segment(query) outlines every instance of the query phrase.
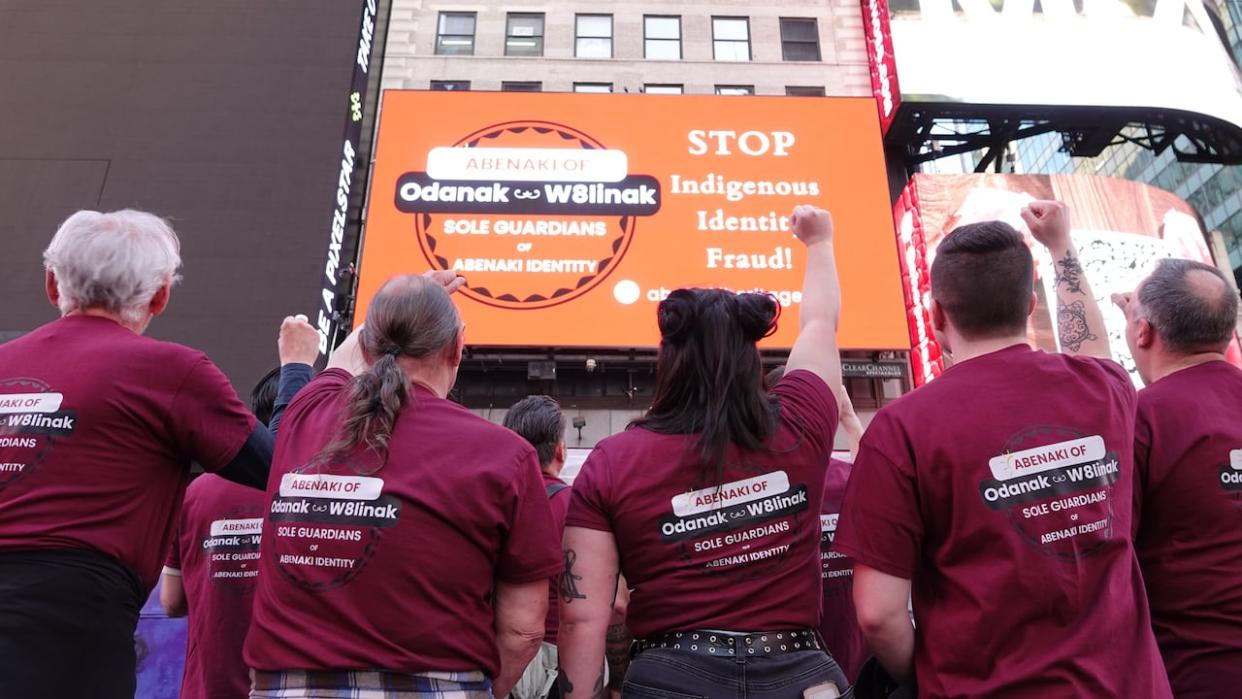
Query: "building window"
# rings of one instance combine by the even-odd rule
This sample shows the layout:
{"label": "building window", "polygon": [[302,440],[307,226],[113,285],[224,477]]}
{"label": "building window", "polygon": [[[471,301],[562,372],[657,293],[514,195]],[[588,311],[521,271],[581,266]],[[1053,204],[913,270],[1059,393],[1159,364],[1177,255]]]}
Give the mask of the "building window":
{"label": "building window", "polygon": [[782,48],[782,56],[784,61],[821,61],[821,56],[818,35],[817,20],[813,18],[780,18],[780,25]]}
{"label": "building window", "polygon": [[542,56],[544,45],[544,13],[508,13],[507,18],[505,52],[505,56]]}
{"label": "building window", "polygon": [[440,12],[439,17],[435,54],[444,55],[474,55],[474,48],[476,17],[476,13],[450,12]]}
{"label": "building window", "polygon": [[579,82],[575,82],[573,86],[573,91],[580,93],[612,93],[612,83],[601,83]]}
{"label": "building window", "polygon": [[684,90],[682,84],[648,84],[643,87],[646,94],[683,94]]}
{"label": "building window", "polygon": [[712,17],[714,59],[720,61],[751,61],[749,27],[749,19],[744,17]]}
{"label": "building window", "polygon": [[715,89],[716,95],[754,95],[754,85],[716,85]]}
{"label": "building window", "polygon": [[821,86],[786,86],[786,96],[825,96],[825,88]]}
{"label": "building window", "polygon": [[581,58],[611,58],[613,50],[613,15],[587,14],[578,14],[576,18],[576,35],[575,56]]}
{"label": "building window", "polygon": [[501,83],[501,91],[518,92],[542,92],[542,83],[538,81],[505,81]]}
{"label": "building window", "polygon": [[645,58],[660,60],[678,60],[682,59],[681,32],[681,16],[648,16],[644,17]]}
{"label": "building window", "polygon": [[470,91],[471,81],[455,81],[433,80],[430,83],[430,89],[434,91]]}

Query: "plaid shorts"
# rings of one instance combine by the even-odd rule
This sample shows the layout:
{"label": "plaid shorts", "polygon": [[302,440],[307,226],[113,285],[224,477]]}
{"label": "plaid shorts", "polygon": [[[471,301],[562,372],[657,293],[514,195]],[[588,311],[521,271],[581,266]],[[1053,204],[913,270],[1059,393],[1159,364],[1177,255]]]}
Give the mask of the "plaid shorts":
{"label": "plaid shorts", "polygon": [[277,672],[252,671],[253,688],[250,695],[251,699],[493,699],[490,680],[483,672],[428,672],[408,674],[379,671],[299,671]]}

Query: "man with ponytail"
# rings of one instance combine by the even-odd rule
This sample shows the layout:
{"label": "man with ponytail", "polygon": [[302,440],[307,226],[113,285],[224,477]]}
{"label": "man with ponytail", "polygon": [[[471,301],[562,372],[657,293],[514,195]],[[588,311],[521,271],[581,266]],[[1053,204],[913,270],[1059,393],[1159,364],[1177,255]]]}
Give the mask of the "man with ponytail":
{"label": "man with ponytail", "polygon": [[464,327],[449,294],[465,282],[448,271],[390,279],[372,299],[365,321],[333,355],[326,370],[301,392],[285,412],[268,489],[258,590],[244,656],[253,670],[253,698],[382,696],[393,699],[420,697],[480,699],[507,694],[536,652],[543,636],[549,578],[562,568],[536,451],[522,438],[448,400],[462,356]]}
{"label": "man with ponytail", "polygon": [[819,510],[839,412],[831,388],[842,382],[836,336],[840,296],[833,249],[832,216],[814,207],[797,207],[792,216],[794,234],[808,247],[803,298],[799,314],[800,332],[789,357],[786,376],[766,392],[757,342],[775,330],[780,307],[773,297],[711,289],[678,289],[659,305],[657,318],[661,336],[653,405],[625,432],[599,442],[575,481],[563,545],[565,566],[561,581],[560,684],[565,698],[578,699],[601,694],[605,637],[619,573],[632,588],[626,621],[638,649],[623,683],[622,696],[750,697],[754,699],[793,699],[808,691],[845,691],[846,678],[819,642]]}

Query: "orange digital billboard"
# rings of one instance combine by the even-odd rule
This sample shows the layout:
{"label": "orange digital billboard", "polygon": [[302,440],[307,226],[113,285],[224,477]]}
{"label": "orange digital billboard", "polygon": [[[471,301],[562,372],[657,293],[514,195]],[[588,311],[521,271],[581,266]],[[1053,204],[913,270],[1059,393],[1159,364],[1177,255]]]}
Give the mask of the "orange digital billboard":
{"label": "orange digital billboard", "polygon": [[[356,322],[361,324],[369,298],[392,275],[434,269],[453,269],[468,280],[456,300],[467,326],[467,341],[477,346],[646,347],[658,344],[655,306],[670,290],[687,285],[771,292],[788,312],[800,304],[804,251],[790,232],[787,216],[795,204],[812,203],[833,211],[844,304],[839,341],[846,348],[909,349],[876,109],[871,99],[386,91],[383,100],[362,250]],[[795,312],[765,344],[769,347],[790,347],[797,331]]]}

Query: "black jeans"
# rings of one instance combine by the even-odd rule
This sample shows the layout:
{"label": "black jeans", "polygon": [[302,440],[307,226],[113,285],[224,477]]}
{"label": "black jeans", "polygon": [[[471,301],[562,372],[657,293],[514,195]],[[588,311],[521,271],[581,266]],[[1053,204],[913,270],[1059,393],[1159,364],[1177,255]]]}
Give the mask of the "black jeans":
{"label": "black jeans", "polygon": [[100,553],[78,550],[0,552],[0,696],[27,699],[132,699],[136,689],[134,633],[145,596],[141,581],[128,568]]}
{"label": "black jeans", "polygon": [[624,681],[622,696],[628,699],[801,699],[804,689],[832,681],[845,696],[848,681],[838,665],[827,653],[817,650],[800,651],[765,657],[708,657],[677,650],[656,648],[642,652],[632,661]]}

